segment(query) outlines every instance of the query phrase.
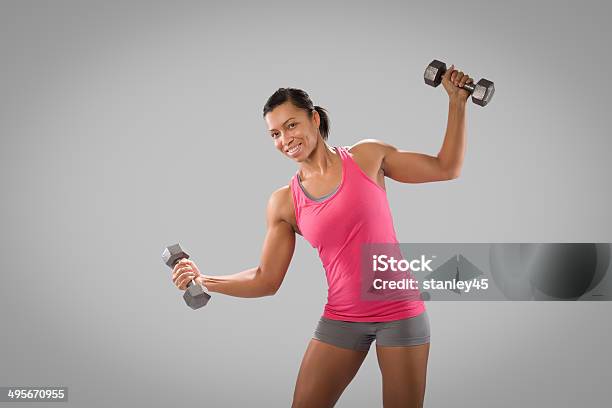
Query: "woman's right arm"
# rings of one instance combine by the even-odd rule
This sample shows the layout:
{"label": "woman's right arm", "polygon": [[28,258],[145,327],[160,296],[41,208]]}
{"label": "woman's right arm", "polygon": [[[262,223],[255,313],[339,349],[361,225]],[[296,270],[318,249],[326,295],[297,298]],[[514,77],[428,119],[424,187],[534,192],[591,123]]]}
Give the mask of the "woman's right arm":
{"label": "woman's right arm", "polygon": [[238,297],[258,297],[274,295],[281,285],[288,268],[295,249],[295,233],[291,225],[286,221],[286,217],[290,196],[289,186],[285,186],[272,193],[267,205],[267,228],[259,266],[242,271],[234,274],[217,276],[207,275],[202,275],[199,279],[210,292],[215,292]]}

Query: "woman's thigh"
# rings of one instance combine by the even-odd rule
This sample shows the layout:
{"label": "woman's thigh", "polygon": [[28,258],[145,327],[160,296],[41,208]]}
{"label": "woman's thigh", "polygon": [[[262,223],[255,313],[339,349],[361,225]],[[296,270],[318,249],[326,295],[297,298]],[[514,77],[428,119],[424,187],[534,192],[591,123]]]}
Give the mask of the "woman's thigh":
{"label": "woman's thigh", "polygon": [[312,338],[306,350],[299,371],[294,392],[292,408],[307,407],[315,407],[319,408],[333,407],[346,387],[353,378],[367,355],[367,351],[359,351],[335,346]]}
{"label": "woman's thigh", "polygon": [[425,393],[427,366],[429,351],[429,343],[410,346],[376,346],[377,355],[380,369],[382,374],[383,392],[383,406],[386,408],[405,407],[422,407]]}

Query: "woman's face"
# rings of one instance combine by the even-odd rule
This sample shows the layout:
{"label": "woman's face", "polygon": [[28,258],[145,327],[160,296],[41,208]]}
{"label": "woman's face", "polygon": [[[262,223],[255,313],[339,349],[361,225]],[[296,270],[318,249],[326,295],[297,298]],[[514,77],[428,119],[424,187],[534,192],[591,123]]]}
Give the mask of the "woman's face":
{"label": "woman's face", "polygon": [[318,141],[319,131],[318,131],[320,119],[318,112],[314,111],[311,119],[304,109],[297,108],[289,101],[278,106],[266,114],[265,119],[268,128],[268,132],[274,143],[276,148],[284,155],[296,161],[302,161],[309,156],[315,148]]}

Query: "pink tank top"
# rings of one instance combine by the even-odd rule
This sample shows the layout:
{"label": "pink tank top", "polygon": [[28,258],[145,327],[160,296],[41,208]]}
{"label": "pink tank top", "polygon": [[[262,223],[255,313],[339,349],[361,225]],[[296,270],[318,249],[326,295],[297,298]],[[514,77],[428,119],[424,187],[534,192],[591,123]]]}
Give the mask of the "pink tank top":
{"label": "pink tank top", "polygon": [[361,258],[361,245],[365,243],[398,243],[385,190],[363,172],[359,166],[352,158],[347,147],[334,147],[342,160],[342,181],[334,193],[320,201],[309,198],[303,191],[298,179],[299,170],[293,177],[290,184],[293,198],[297,225],[303,236],[318,252],[324,268],[328,284],[328,294],[323,316],[330,319],[347,321],[366,322],[388,321],[413,317],[425,311],[424,301],[417,298],[394,301],[374,302],[362,299],[360,288]]}

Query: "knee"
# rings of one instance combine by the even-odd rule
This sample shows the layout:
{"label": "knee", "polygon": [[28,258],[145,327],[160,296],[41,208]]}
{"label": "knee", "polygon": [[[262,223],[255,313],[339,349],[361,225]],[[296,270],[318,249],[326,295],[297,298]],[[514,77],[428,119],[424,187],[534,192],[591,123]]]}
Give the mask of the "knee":
{"label": "knee", "polygon": [[313,407],[315,406],[311,404],[306,397],[302,396],[294,396],[292,403],[291,408],[308,408]]}
{"label": "knee", "polygon": [[333,408],[338,398],[328,395],[319,395],[315,393],[299,392],[294,394],[292,403],[291,408]]}
{"label": "knee", "polygon": [[299,391],[295,391],[293,398],[291,408],[313,408],[317,406],[312,402],[313,398],[307,392]]}

